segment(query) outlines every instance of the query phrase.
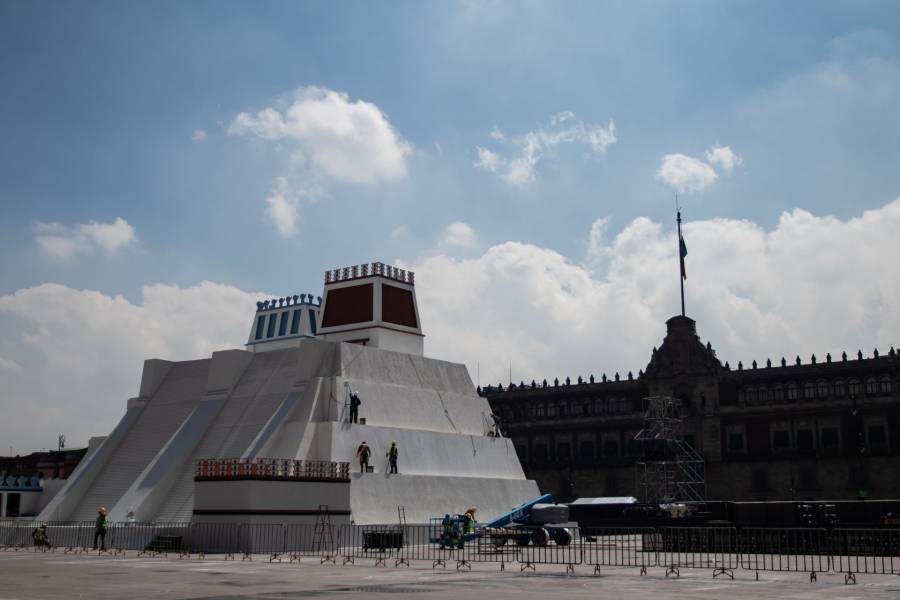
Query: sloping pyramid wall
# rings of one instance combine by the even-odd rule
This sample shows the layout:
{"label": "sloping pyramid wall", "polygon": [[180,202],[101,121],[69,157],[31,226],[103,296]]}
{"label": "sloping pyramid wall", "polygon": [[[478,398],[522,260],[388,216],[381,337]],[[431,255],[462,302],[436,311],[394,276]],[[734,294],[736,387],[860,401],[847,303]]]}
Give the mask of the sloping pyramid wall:
{"label": "sloping pyramid wall", "polygon": [[[469,505],[479,506],[482,518],[507,510],[539,494],[534,482],[526,481],[510,440],[487,436],[488,403],[476,395],[464,365],[351,344],[310,339],[299,341],[297,347],[260,353],[232,350],[214,353],[212,359],[174,363],[147,361],[140,397],[132,400],[120,425],[82,465],[40,517],[58,520],[93,515],[97,501],[111,507],[110,519],[124,519],[130,512],[139,520],[189,520],[194,510],[194,468],[198,458],[268,457],[352,462],[356,472],[355,454],[358,444],[365,439],[373,450],[374,473],[354,474],[351,483],[351,516],[356,523],[394,522],[398,506],[405,506],[409,522],[462,510]],[[363,401],[359,415],[367,420],[365,425],[348,423],[348,389],[356,390]],[[399,475],[387,475],[386,451],[394,439],[400,448]],[[116,466],[120,464],[131,464],[127,474]],[[127,449],[141,448],[140,457]]]}

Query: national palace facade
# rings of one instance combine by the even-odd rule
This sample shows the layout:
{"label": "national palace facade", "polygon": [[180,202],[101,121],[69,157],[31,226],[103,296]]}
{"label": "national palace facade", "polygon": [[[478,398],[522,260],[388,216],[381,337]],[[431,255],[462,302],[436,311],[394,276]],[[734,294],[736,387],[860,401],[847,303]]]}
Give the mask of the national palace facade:
{"label": "national palace facade", "polygon": [[828,500],[900,497],[900,357],[893,347],[885,353],[827,356],[723,366],[709,343],[700,342],[693,319],[678,315],[667,321],[667,335],[642,372],[597,379],[531,382],[480,389],[499,418],[505,435],[512,439],[527,476],[562,501],[584,496],[638,496],[636,463],[642,446],[633,439],[643,426],[644,399],[650,396],[671,396],[682,400],[684,440],[701,453],[706,462],[706,498],[712,500]]}

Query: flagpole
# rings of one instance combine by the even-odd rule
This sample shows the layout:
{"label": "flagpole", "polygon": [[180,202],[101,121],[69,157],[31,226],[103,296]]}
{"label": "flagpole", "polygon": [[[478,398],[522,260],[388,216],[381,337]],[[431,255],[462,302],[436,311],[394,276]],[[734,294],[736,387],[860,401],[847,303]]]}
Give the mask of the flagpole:
{"label": "flagpole", "polygon": [[[684,271],[682,266],[683,264],[684,258],[682,254],[682,244],[681,221],[680,209],[677,208],[677,220],[678,242],[678,252],[680,267],[680,273],[679,277],[680,285],[681,311],[681,315],[685,317],[684,277]],[[677,195],[676,197],[676,207],[677,205]]]}

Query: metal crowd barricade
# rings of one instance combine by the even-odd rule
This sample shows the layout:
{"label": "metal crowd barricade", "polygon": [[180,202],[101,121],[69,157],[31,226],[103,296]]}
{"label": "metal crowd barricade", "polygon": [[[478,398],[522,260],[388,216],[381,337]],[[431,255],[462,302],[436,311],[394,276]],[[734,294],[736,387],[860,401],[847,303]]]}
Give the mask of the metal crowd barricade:
{"label": "metal crowd barricade", "polygon": [[320,564],[326,562],[333,562],[336,551],[338,535],[338,528],[334,525],[326,523],[319,523],[315,524],[291,524],[286,527],[284,551],[289,557],[291,563],[295,561],[299,564],[303,556],[316,557],[320,559]]}
{"label": "metal crowd barricade", "polygon": [[385,531],[392,531],[397,533],[388,536],[387,542],[395,547],[393,554],[394,566],[404,565],[409,567],[412,560],[427,560],[429,555],[430,526],[425,525],[393,525],[385,527]]}
{"label": "metal crowd barricade", "polygon": [[542,528],[531,531],[530,542],[519,546],[518,551],[518,559],[521,564],[520,570],[530,569],[534,571],[537,564],[547,564],[566,565],[567,573],[574,573],[574,567],[582,562],[581,547],[577,540],[572,537],[570,530],[566,529],[567,534],[554,534],[546,529]]}
{"label": "metal crowd barricade", "polygon": [[646,574],[647,568],[657,565],[657,549],[660,545],[659,536],[653,527],[592,527],[581,529],[579,544],[581,548],[583,564],[594,565],[594,574],[599,574],[602,566],[615,567],[639,567],[642,575]]}
{"label": "metal crowd barricade", "polygon": [[285,525],[278,523],[245,523],[241,525],[239,535],[243,560],[252,560],[253,554],[265,554],[269,556],[270,562],[276,560],[281,562],[284,551],[285,533]]}
{"label": "metal crowd barricade", "polygon": [[417,551],[414,559],[422,559],[430,561],[433,569],[439,566],[445,568],[449,564],[454,564],[457,570],[466,569],[471,570],[471,564],[475,558],[474,545],[474,538],[466,541],[466,537],[458,528],[456,535],[449,534],[445,535],[442,526],[438,520],[431,523],[432,524],[416,526],[414,545]]}
{"label": "metal crowd barricade", "polygon": [[892,529],[833,529],[829,534],[832,566],[834,571],[843,573],[845,584],[856,583],[856,573],[877,574],[897,574],[900,570],[900,530]]}
{"label": "metal crowd barricade", "polygon": [[181,554],[183,545],[189,533],[189,523],[183,522],[173,523],[151,523],[131,524],[131,530],[126,532],[128,543],[138,550],[140,555],[168,556],[169,553],[177,553]]}
{"label": "metal crowd barricade", "polygon": [[520,561],[520,545],[526,538],[518,531],[506,528],[483,528],[477,530],[474,542],[475,548],[475,562],[482,562],[499,563],[501,570],[505,570],[505,564]]}
{"label": "metal crowd barricade", "polygon": [[340,527],[339,542],[339,553],[343,560],[343,565],[348,563],[355,564],[356,558],[375,558],[375,566],[387,566],[387,560],[392,558],[396,559],[399,555],[404,543],[404,530],[398,525],[344,525]]}
{"label": "metal crowd barricade", "polygon": [[32,545],[33,542],[32,535],[33,530],[38,526],[38,522],[28,521],[15,521],[3,526],[3,549],[8,550],[17,551]]}
{"label": "metal crowd barricade", "polygon": [[15,535],[15,522],[11,521],[0,521],[0,550],[7,550],[11,549]]}
{"label": "metal crowd barricade", "polygon": [[713,576],[726,575],[733,578],[733,571],[740,565],[737,529],[730,527],[660,527],[658,531],[658,563],[666,568],[666,576],[673,575],[680,576],[680,568],[713,568]]}
{"label": "metal crowd barricade", "polygon": [[826,530],[815,528],[743,528],[740,535],[741,549],[741,565],[743,569],[756,571],[758,576],[758,571],[791,572],[810,572],[810,581],[816,581],[816,573],[830,570],[830,560],[829,553],[830,543]]}
{"label": "metal crowd barricade", "polygon": [[155,524],[142,522],[117,522],[109,524],[107,529],[106,542],[107,548],[117,553],[124,553],[128,551],[146,552],[157,537],[158,528]]}
{"label": "metal crowd barricade", "polygon": [[59,547],[64,548],[64,553],[77,553],[88,551],[92,548],[95,529],[95,525],[93,522],[84,521],[80,522],[63,523],[58,529],[55,527],[48,528],[52,531],[51,543]]}
{"label": "metal crowd barricade", "polygon": [[186,537],[182,542],[182,556],[189,556],[195,554],[202,558],[210,554],[223,555],[225,560],[233,560],[235,553],[239,551],[240,546],[239,539],[239,525],[234,523],[204,523],[191,523]]}

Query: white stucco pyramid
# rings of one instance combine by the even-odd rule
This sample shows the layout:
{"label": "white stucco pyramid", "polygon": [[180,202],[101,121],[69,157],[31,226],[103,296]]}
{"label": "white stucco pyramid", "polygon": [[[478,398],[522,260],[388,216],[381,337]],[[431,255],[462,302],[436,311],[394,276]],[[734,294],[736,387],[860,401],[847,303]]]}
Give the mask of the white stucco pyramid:
{"label": "white stucco pyramid", "polygon": [[[408,522],[426,522],[428,518],[476,505],[483,520],[539,495],[535,482],[526,480],[512,444],[507,438],[489,436],[490,410],[486,400],[477,395],[465,366],[421,356],[422,338],[414,294],[411,301],[415,315],[401,328],[379,320],[389,313],[377,291],[374,317],[361,328],[346,324],[322,328],[323,314],[317,315],[319,336],[299,335],[268,345],[248,343],[248,350],[224,350],[204,359],[178,362],[155,359],[146,361],[139,396],[128,401],[125,415],[100,446],[88,455],[39,518],[47,520],[91,520],[99,505],[109,507],[111,520],[124,520],[129,513],[143,521],[188,521],[194,516],[196,463],[198,459],[257,457],[351,462],[353,472],[349,486],[349,519],[357,523],[396,522],[398,505],[405,507]],[[367,271],[364,277],[333,277],[332,283],[344,288],[348,280],[413,290],[412,275]],[[362,439],[372,448],[375,473],[359,473],[354,454]],[[366,424],[350,424],[348,418],[348,389],[356,390],[363,401],[359,412]],[[400,448],[399,475],[387,475],[385,452],[394,439]],[[347,343],[348,331],[363,331],[369,344]],[[327,281],[322,312],[327,316],[330,290]],[[214,501],[228,507],[229,499],[218,492]],[[265,308],[259,304],[253,330]]]}

